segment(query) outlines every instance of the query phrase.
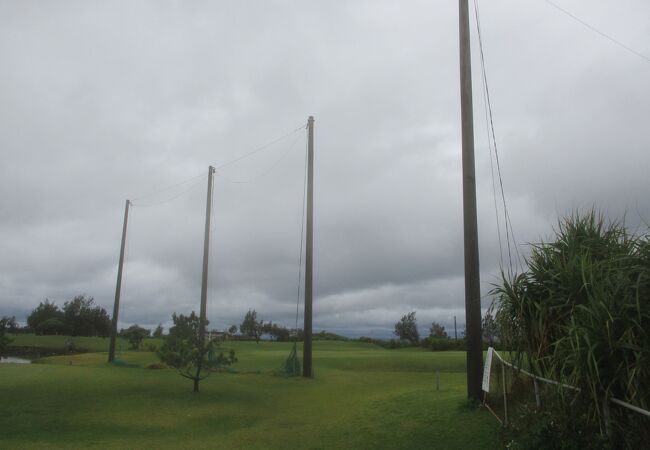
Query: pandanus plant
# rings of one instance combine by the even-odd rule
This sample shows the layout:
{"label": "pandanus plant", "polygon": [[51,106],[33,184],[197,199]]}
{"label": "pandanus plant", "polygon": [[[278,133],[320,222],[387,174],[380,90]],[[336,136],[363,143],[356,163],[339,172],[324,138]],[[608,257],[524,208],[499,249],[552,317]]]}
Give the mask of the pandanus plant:
{"label": "pandanus plant", "polygon": [[[579,388],[588,399],[590,417],[600,421],[602,433],[609,429],[609,401],[613,397],[646,409],[650,408],[650,239],[648,234],[629,233],[622,222],[608,222],[593,210],[586,214],[575,214],[559,222],[554,241],[532,245],[530,256],[526,260],[527,270],[511,276],[502,275],[502,283],[493,290],[496,297],[493,307],[503,344],[513,350],[515,359],[528,365],[536,373]],[[626,427],[625,422],[639,420],[632,415],[619,413],[615,415],[619,426]]]}

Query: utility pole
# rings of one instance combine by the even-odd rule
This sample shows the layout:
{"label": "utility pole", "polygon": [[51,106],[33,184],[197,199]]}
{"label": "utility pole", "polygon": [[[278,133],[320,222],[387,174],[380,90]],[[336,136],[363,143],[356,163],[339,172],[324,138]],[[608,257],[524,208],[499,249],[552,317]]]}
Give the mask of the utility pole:
{"label": "utility pole", "polygon": [[111,324],[110,339],[108,358],[109,363],[113,361],[115,357],[115,347],[116,341],[119,306],[121,291],[122,277],[124,257],[128,218],[130,202],[127,198],[125,204],[125,208],[122,234],[118,270],[113,313]]}
{"label": "utility pole", "polygon": [[[202,353],[205,349],[205,345],[207,318],[207,297],[208,275],[209,249],[210,241],[210,230],[211,224],[210,222],[211,214],[213,183],[213,175],[216,169],[209,165],[206,209],[204,244],[201,292],[200,316],[199,321],[199,348]],[[202,371],[203,353],[197,359],[197,374]],[[194,379],[194,392],[198,392],[199,388],[199,379]]]}
{"label": "utility pole", "polygon": [[207,310],[207,297],[208,275],[209,250],[210,240],[211,214],[213,183],[213,175],[215,172],[215,168],[210,165],[208,176],[207,198],[206,205],[205,231],[204,240],[203,263],[202,274],[201,297],[200,314],[200,328],[201,332],[200,337],[200,343],[202,348],[205,339]]}
{"label": "utility pole", "polygon": [[466,332],[467,350],[467,390],[468,398],[480,401],[481,395],[482,363],[481,332],[481,306],[477,214],[474,146],[472,91],[470,37],[469,26],[468,0],[459,0],[460,79],[462,134],[463,207],[464,225],[464,262],[465,284]]}
{"label": "utility pole", "polygon": [[306,233],[305,294],[304,321],[303,369],[303,377],[313,377],[312,364],[312,295],[313,273],[313,157],[313,138],[314,120],[313,116],[309,116],[308,123],[308,163],[307,186],[307,210]]}

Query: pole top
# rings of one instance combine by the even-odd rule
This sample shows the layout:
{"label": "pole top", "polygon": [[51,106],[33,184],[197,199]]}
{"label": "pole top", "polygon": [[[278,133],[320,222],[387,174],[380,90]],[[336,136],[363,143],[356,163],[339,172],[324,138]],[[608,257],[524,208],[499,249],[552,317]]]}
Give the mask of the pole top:
{"label": "pole top", "polygon": [[211,166],[209,166],[209,170],[211,173],[215,173],[216,171],[215,167]]}
{"label": "pole top", "polygon": [[313,122],[314,121],[314,117],[310,115],[308,119],[309,122]]}

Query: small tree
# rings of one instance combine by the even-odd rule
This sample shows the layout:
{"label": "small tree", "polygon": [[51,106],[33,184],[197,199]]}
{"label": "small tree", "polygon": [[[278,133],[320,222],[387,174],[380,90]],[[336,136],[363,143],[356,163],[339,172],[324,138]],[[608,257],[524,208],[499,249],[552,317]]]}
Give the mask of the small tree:
{"label": "small tree", "polygon": [[254,338],[258,344],[263,331],[263,321],[257,321],[257,314],[255,310],[249,310],[246,314],[244,319],[240,326],[240,331],[243,335]]}
{"label": "small tree", "polygon": [[482,325],[483,338],[484,342],[488,342],[490,346],[494,346],[494,342],[498,339],[498,327],[495,319],[490,310],[486,314],[483,318]]}
{"label": "small tree", "polygon": [[417,343],[419,339],[419,336],[416,324],[416,312],[414,311],[403,316],[395,325],[394,334],[400,338],[400,339],[407,340],[412,343]]}
{"label": "small tree", "polygon": [[445,330],[444,326],[443,326],[438,323],[434,321],[431,326],[430,329],[430,333],[429,337],[434,338],[449,338],[449,337]]}
{"label": "small tree", "polygon": [[236,325],[232,325],[228,330],[228,334],[231,336],[233,336],[237,333],[237,329],[238,330]]}
{"label": "small tree", "polygon": [[193,312],[188,316],[173,314],[172,319],[174,324],[169,330],[169,334],[165,338],[163,344],[157,353],[162,362],[177,369],[180,375],[194,381],[194,392],[199,392],[199,382],[210,375],[210,371],[220,366],[231,365],[237,361],[234,350],[230,350],[227,356],[222,352],[216,353],[218,345],[217,340],[206,340],[206,327],[201,327],[199,317]]}
{"label": "small tree", "polygon": [[152,337],[157,338],[161,338],[163,335],[164,330],[161,323],[160,323],[154,331],[152,335]]}
{"label": "small tree", "polygon": [[128,340],[129,344],[131,345],[131,349],[136,349],[140,348],[141,343],[145,337],[150,337],[151,331],[140,326],[136,324],[124,330],[120,330],[120,335]]}

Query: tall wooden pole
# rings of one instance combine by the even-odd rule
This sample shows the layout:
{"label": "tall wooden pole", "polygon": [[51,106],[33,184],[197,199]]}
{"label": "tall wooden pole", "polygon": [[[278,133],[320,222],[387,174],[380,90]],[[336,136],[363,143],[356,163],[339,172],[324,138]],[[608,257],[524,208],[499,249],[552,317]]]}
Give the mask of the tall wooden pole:
{"label": "tall wooden pole", "polygon": [[[205,347],[205,341],[207,329],[207,298],[208,276],[209,249],[210,241],[211,213],[213,184],[213,175],[216,169],[210,165],[208,175],[208,181],[206,205],[206,212],[204,238],[203,266],[202,271],[201,298],[199,324],[199,345],[200,351],[204,351]],[[197,359],[197,375],[202,369],[203,355],[200,355]],[[199,392],[199,379],[194,379],[194,392]]]}
{"label": "tall wooden pole", "polygon": [[203,331],[201,335],[201,344],[205,338],[205,334],[207,311],[207,297],[208,275],[209,250],[210,240],[211,214],[213,183],[213,175],[215,172],[215,167],[209,166],[206,208],[205,227],[203,259],[202,277],[200,315],[200,326]]}
{"label": "tall wooden pole", "polygon": [[313,273],[313,157],[313,137],[314,119],[311,115],[308,120],[308,160],[307,191],[307,210],[306,235],[305,297],[304,318],[304,335],[303,358],[303,377],[313,377],[312,364],[312,295]]}
{"label": "tall wooden pole", "polygon": [[464,222],[464,256],[465,290],[467,361],[467,388],[468,398],[480,401],[481,394],[482,364],[481,333],[481,311],[479,261],[475,169],[473,119],[471,64],[468,0],[459,0],[460,80],[462,131],[463,208]]}
{"label": "tall wooden pole", "polygon": [[121,291],[122,277],[127,228],[127,227],[130,202],[127,198],[125,205],[125,208],[122,234],[118,270],[113,313],[111,324],[109,349],[108,358],[109,363],[113,361],[115,357],[115,346],[116,342],[119,307]]}

